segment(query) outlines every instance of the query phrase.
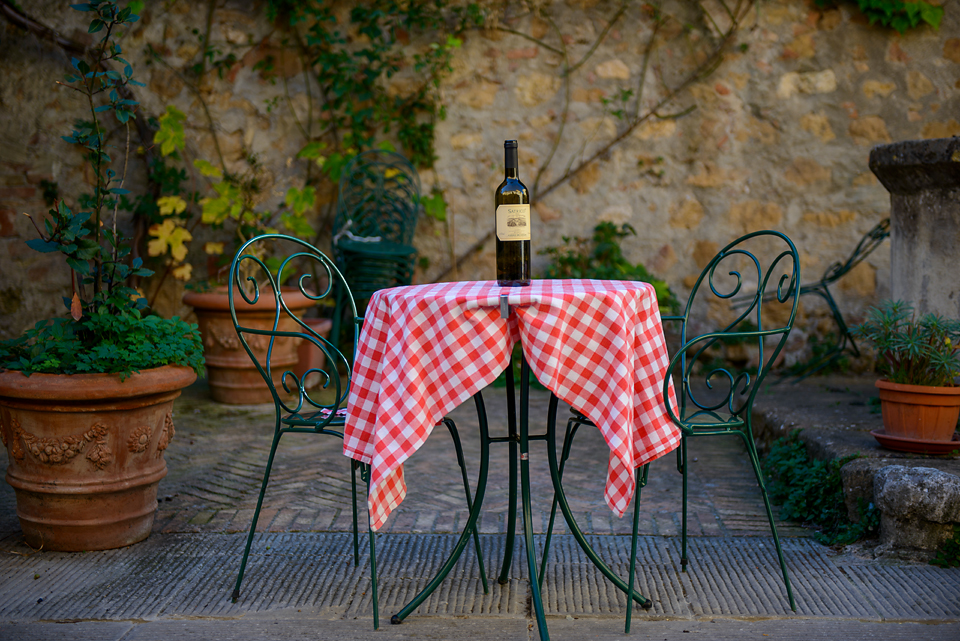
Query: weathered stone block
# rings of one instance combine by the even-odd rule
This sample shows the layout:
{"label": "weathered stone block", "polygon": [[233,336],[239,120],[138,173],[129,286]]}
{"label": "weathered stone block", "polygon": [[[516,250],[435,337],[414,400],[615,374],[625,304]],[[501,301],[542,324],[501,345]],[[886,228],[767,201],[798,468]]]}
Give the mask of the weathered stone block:
{"label": "weathered stone block", "polygon": [[920,467],[912,468],[897,465],[883,467],[874,475],[874,495],[875,503],[882,513],[881,526],[881,551],[901,549],[912,550],[932,554],[941,543],[951,538],[953,533],[952,523],[960,521],[960,477],[931,468]]}
{"label": "weathered stone block", "polygon": [[890,466],[888,462],[880,459],[858,458],[849,462],[840,469],[841,481],[843,486],[844,500],[849,520],[859,523],[860,517],[860,504],[865,507],[874,502],[874,478],[878,470]]}

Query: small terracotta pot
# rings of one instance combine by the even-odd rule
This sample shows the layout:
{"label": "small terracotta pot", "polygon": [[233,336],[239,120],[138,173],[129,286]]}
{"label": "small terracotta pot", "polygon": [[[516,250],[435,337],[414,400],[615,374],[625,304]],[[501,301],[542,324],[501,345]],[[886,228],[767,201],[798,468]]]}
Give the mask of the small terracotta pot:
{"label": "small terracotta pot", "polygon": [[8,452],[9,463],[6,480],[16,491],[18,516],[27,543],[34,548],[65,551],[102,550],[130,545],[149,537],[157,506],[157,485],[167,472],[163,454],[174,435],[172,405],[183,389],[197,379],[192,369],[175,365],[137,372],[121,382],[116,374],[90,374],[68,375],[34,374],[28,377],[17,371],[0,371],[0,434]]}
{"label": "small terracotta pot", "polygon": [[[310,369],[323,370],[326,356],[324,352],[309,340],[302,340],[298,349],[299,362],[293,371],[301,381],[306,374],[308,378],[304,383],[304,388],[308,389],[316,386],[320,381],[321,377],[319,373],[307,374]],[[332,320],[325,318],[309,318],[303,320],[315,333],[324,338],[328,338],[332,327]]]}
{"label": "small terracotta pot", "polygon": [[931,441],[951,441],[960,413],[960,387],[938,387],[898,384],[882,379],[874,383],[879,390],[883,425],[885,433],[890,436]]}
{"label": "small terracotta pot", "polygon": [[[183,302],[194,307],[203,341],[208,381],[213,400],[227,404],[259,404],[272,402],[273,398],[269,388],[240,342],[231,317],[226,287],[221,287],[211,292],[189,292],[184,295]],[[256,305],[248,305],[238,293],[235,298],[238,319],[242,326],[256,329],[271,330],[275,319],[275,302],[272,292],[264,291]],[[278,338],[274,343],[271,361],[271,371],[278,389],[282,389],[281,378],[284,371],[292,370],[298,362],[299,338]],[[291,312],[296,313],[317,304],[294,288],[282,288],[283,298]],[[246,334],[245,339],[261,365],[265,365],[269,336]],[[285,313],[281,313],[278,330],[292,332],[302,331],[301,327]]]}

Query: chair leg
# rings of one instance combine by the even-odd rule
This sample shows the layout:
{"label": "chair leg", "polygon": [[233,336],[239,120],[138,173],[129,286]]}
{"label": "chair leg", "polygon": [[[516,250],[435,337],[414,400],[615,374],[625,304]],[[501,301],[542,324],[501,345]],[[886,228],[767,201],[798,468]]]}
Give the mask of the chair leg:
{"label": "chair leg", "polygon": [[[545,574],[548,558],[549,548],[552,540],[552,536],[558,505],[558,498],[555,492],[552,504],[550,517],[542,551],[540,578],[541,584]],[[565,463],[570,453],[572,442],[577,430],[581,424],[579,421],[572,417],[568,420],[564,438],[560,463],[558,470],[558,477],[562,482],[562,477]]]}
{"label": "chair leg", "polygon": [[231,598],[234,603],[238,600],[240,593],[240,589],[244,574],[263,501],[272,465],[282,432],[277,428],[275,432],[267,462],[256,507],[246,541],[239,572],[235,586]]}
{"label": "chair leg", "polygon": [[687,515],[688,481],[687,438],[683,435],[678,452],[678,463],[682,476],[682,517],[681,540],[681,571],[686,572],[688,563],[687,548]]}
{"label": "chair leg", "polygon": [[791,609],[795,612],[796,606],[780,541],[769,499],[762,476],[760,469],[759,460],[755,445],[749,437],[745,434],[741,433],[747,448],[751,463],[760,489],[774,541],[789,602]]}
{"label": "chair leg", "polygon": [[352,498],[353,534],[353,542],[355,566],[359,566],[359,550],[358,517],[357,491],[356,472],[360,463],[354,460],[350,462],[351,468]]}
{"label": "chair leg", "polygon": [[[637,550],[637,542],[639,519],[639,509],[641,490],[646,484],[648,475],[649,463],[643,466],[642,474],[635,473],[635,480],[636,484],[631,544],[631,557],[629,569],[628,595],[633,593],[636,573],[635,574]],[[627,609],[625,625],[625,634],[629,634],[631,625],[633,606],[633,601],[628,596],[627,601]]]}
{"label": "chair leg", "polygon": [[[379,630],[378,582],[377,577],[376,546],[376,532],[372,529],[368,512],[367,519],[370,553],[371,589],[371,594],[373,610],[374,630]],[[364,464],[361,470],[361,478],[366,481],[367,487],[367,496],[369,496],[370,482],[372,476],[370,466]]]}
{"label": "chair leg", "polygon": [[[466,466],[458,431],[453,420],[448,418],[444,418],[443,422],[447,427],[454,442],[458,463],[461,470],[468,511],[473,509],[473,503],[468,479],[467,475]],[[484,561],[477,529],[475,526],[473,529],[473,535],[483,589],[485,594],[489,593],[487,578],[485,572]]]}

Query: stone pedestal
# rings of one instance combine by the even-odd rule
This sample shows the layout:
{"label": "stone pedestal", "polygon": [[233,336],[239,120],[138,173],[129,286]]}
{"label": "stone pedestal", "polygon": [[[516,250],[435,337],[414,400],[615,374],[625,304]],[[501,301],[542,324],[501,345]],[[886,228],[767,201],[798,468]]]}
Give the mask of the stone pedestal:
{"label": "stone pedestal", "polygon": [[948,318],[960,319],[960,207],[960,136],[945,139],[907,141],[875,147],[871,152],[869,166],[891,195],[891,295],[894,300],[910,301],[919,313],[933,312]]}

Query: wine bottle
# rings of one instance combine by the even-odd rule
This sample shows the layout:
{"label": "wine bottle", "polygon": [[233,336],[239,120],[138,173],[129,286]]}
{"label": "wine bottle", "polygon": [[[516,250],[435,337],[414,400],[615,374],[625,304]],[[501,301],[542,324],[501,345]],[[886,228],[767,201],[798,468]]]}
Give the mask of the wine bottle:
{"label": "wine bottle", "polygon": [[496,245],[497,281],[499,286],[526,286],[530,284],[530,261],[531,245],[529,192],[518,176],[518,145],[516,140],[508,140],[504,142],[505,158],[505,178],[495,192],[496,217]]}

